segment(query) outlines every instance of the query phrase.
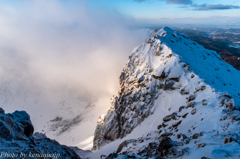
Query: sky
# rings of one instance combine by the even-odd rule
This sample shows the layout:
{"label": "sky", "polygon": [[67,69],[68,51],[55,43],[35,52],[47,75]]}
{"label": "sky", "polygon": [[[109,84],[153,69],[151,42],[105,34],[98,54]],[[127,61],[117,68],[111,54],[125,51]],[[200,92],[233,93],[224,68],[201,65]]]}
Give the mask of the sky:
{"label": "sky", "polygon": [[111,5],[122,14],[128,17],[132,17],[143,24],[164,24],[162,25],[169,24],[193,24],[197,25],[201,24],[214,25],[219,24],[217,25],[226,24],[235,24],[240,25],[240,1],[236,0],[231,0],[225,1],[227,0],[118,0],[112,1],[104,0],[100,2],[106,5]]}
{"label": "sky", "polygon": [[[117,14],[117,17],[111,16],[111,17],[118,20],[124,20],[126,24],[130,26],[158,24],[191,24],[200,25],[198,24],[215,25],[229,24],[240,25],[240,1],[238,0],[176,0],[54,0],[69,8],[80,5],[85,4],[87,8],[92,10],[91,14],[99,14],[108,17],[106,14]],[[2,0],[0,5],[9,5],[17,7],[15,8],[21,7],[25,4],[30,2],[27,0],[18,1],[14,0]],[[79,12],[75,14],[81,14],[81,10]]]}
{"label": "sky", "polygon": [[107,0],[102,0],[98,1],[94,0],[88,0],[88,5],[91,7],[102,8],[106,7],[116,11],[127,19],[130,20],[129,25],[135,25],[164,24],[192,24],[197,25],[201,24],[210,25],[218,25],[229,24],[240,25],[240,1],[236,0],[181,0],[113,0],[115,1]]}
{"label": "sky", "polygon": [[201,18],[213,16],[232,16],[230,17],[238,16],[240,12],[240,1],[234,0],[227,0],[229,1],[223,0],[131,0],[117,0],[112,2],[112,5],[117,8],[120,12],[133,17],[141,19],[144,18],[185,18],[190,17]]}

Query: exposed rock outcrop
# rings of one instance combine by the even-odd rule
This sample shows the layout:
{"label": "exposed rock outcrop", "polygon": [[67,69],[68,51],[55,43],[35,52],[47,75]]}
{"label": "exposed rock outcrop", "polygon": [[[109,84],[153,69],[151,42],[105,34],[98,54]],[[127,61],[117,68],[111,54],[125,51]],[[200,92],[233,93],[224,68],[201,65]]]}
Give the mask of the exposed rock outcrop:
{"label": "exposed rock outcrop", "polygon": [[58,159],[56,158],[76,159],[80,159],[76,152],[68,147],[63,145],[60,145],[57,141],[49,139],[45,135],[41,133],[37,133],[33,134],[34,128],[31,122],[30,117],[25,111],[16,111],[12,114],[8,113],[6,115],[4,111],[1,107],[0,110],[0,145],[1,158],[10,158],[23,159],[21,158],[32,159],[46,158],[48,159],[53,158]]}

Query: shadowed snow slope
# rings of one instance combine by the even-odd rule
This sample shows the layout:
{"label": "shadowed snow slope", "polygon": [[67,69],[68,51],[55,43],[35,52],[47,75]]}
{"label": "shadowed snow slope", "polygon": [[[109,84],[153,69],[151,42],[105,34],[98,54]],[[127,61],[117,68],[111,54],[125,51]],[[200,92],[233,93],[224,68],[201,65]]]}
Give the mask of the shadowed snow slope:
{"label": "shadowed snow slope", "polygon": [[[240,76],[240,72],[236,70],[230,65],[224,62],[215,51],[208,50],[196,43],[188,39],[187,35],[172,30],[166,27],[162,29],[155,30],[143,44],[135,48],[120,76],[120,88],[117,96],[112,97],[111,106],[107,114],[100,117],[95,132],[93,149],[98,151],[88,156],[94,158],[103,154],[107,155],[113,152],[127,154],[136,154],[141,158],[156,158],[156,156],[167,158],[189,158],[200,157],[221,158],[225,157],[236,158],[240,157],[240,145],[239,126],[240,114],[238,109],[240,108],[240,86],[238,83]],[[119,158],[124,157],[123,155],[111,154],[113,158]]]}

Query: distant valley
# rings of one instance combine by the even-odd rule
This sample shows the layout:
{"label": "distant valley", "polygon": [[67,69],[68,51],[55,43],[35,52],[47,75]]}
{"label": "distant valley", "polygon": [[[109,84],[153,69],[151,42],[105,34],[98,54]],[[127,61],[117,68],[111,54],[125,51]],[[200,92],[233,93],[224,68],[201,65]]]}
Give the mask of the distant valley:
{"label": "distant valley", "polygon": [[196,27],[192,28],[175,28],[175,30],[177,30],[183,33],[186,33],[191,40],[195,41],[199,44],[210,50],[214,50],[219,54],[220,54],[222,59],[231,65],[238,70],[240,70],[240,29],[238,28],[225,28],[227,29],[221,28]]}

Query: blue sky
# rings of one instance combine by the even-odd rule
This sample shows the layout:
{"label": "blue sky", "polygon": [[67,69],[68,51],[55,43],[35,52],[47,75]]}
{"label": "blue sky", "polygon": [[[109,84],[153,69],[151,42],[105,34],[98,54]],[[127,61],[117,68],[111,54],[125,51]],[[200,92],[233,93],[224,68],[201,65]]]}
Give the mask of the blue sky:
{"label": "blue sky", "polygon": [[212,5],[212,7],[216,6],[220,4],[223,6],[227,6],[229,5],[236,6],[240,6],[240,1],[232,0],[212,0],[208,1],[202,0],[192,1],[192,4],[188,3],[177,3],[167,3],[167,1],[163,0],[147,0],[140,2],[139,2],[132,0],[116,0],[111,2],[114,7],[122,13],[128,15],[133,16],[136,18],[176,18],[195,17],[199,17],[220,16],[235,16],[240,15],[240,9],[236,7],[234,9],[230,7],[228,8],[230,9],[221,9],[221,7],[218,9],[198,10],[197,9],[196,11],[197,7],[193,7],[192,8],[193,4],[200,5],[206,4],[208,5]]}
{"label": "blue sky", "polygon": [[[51,2],[55,1],[59,3],[66,7],[71,7],[75,5],[79,5],[86,4],[87,9],[91,9],[91,14],[99,14],[104,16],[106,14],[111,14],[111,18],[114,18],[115,14],[119,14],[126,19],[132,19],[132,24],[138,23],[147,24],[207,24],[234,24],[240,25],[240,0],[52,0]],[[4,4],[20,7],[25,3],[33,2],[33,1],[37,2],[37,0],[30,1],[26,0],[1,0],[0,4],[3,7]]]}
{"label": "blue sky", "polygon": [[198,19],[200,23],[206,21],[206,23],[213,21],[214,22],[221,22],[221,19],[226,22],[230,23],[236,21],[240,21],[240,0],[98,0],[100,1],[93,0],[89,0],[88,2],[90,6],[101,6],[103,5],[116,10],[120,13],[127,17],[133,18],[139,20],[144,20],[148,22],[158,19],[162,19],[162,21],[169,21],[167,22],[172,23],[177,19],[182,19],[182,22],[191,23],[197,23]]}

